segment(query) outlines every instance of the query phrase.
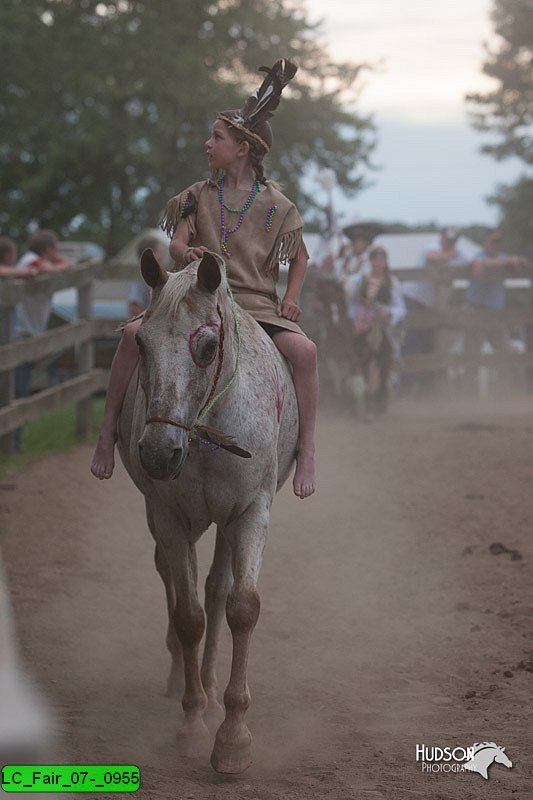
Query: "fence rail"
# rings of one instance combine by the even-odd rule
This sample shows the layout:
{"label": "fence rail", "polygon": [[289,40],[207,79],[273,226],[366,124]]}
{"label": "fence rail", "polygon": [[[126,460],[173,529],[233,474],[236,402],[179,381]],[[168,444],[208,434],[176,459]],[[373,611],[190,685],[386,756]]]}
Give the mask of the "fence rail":
{"label": "fence rail", "polygon": [[[77,403],[77,433],[82,439],[88,435],[91,415],[91,400],[94,394],[104,389],[107,381],[107,371],[94,369],[95,340],[114,337],[117,322],[92,318],[92,301],[95,282],[104,280],[130,280],[138,278],[138,265],[130,263],[87,260],[62,273],[26,280],[0,279],[0,444],[3,449],[11,449],[10,433],[20,425],[70,403]],[[495,321],[515,326],[533,326],[533,295],[531,287],[533,264],[523,269],[519,275],[499,274],[498,278],[513,278],[521,280],[520,305],[496,312],[454,307],[448,302],[454,285],[469,278],[469,267],[454,267],[439,265],[423,270],[414,268],[394,270],[400,281],[424,280],[434,284],[436,299],[434,310],[410,312],[405,324],[406,329],[431,329],[435,332],[436,352],[425,355],[414,355],[404,359],[402,368],[407,371],[424,370],[442,372],[452,366],[475,367],[514,362],[518,365],[533,365],[533,353],[515,354],[470,355],[448,352],[442,335],[451,330],[467,330],[485,327]],[[11,311],[17,303],[44,293],[49,295],[66,288],[78,289],[77,322],[62,325],[35,338],[11,341]],[[68,348],[75,348],[77,376],[25,399],[15,400],[14,371],[18,365],[56,355]]]}
{"label": "fence rail", "polygon": [[[130,280],[138,277],[138,265],[128,263],[88,260],[75,264],[70,270],[54,275],[39,276],[30,280],[4,279],[0,281],[0,449],[6,451],[13,450],[13,439],[9,434],[26,422],[36,419],[53,410],[71,403],[77,403],[76,432],[80,439],[86,438],[89,432],[92,413],[92,396],[106,387],[107,371],[94,369],[95,339],[113,336],[113,327],[108,321],[92,319],[93,288],[96,281],[107,280]],[[42,295],[49,295],[67,288],[78,289],[77,321],[47,331],[40,336],[11,341],[11,315],[16,304]],[[76,348],[76,377],[36,393],[29,398],[15,399],[15,368],[27,362],[34,363],[51,356],[58,355],[68,348]]]}

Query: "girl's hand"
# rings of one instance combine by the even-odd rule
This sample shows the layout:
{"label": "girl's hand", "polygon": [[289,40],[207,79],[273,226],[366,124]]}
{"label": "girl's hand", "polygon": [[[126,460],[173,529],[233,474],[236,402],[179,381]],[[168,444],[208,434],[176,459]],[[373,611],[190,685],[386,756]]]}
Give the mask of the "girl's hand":
{"label": "girl's hand", "polygon": [[278,306],[277,311],[278,316],[283,317],[291,321],[296,322],[299,320],[302,315],[302,310],[294,300],[286,298],[284,298]]}
{"label": "girl's hand", "polygon": [[186,265],[194,261],[201,259],[204,253],[207,252],[208,248],[204,246],[197,247],[189,247],[184,251],[182,260],[184,265]]}

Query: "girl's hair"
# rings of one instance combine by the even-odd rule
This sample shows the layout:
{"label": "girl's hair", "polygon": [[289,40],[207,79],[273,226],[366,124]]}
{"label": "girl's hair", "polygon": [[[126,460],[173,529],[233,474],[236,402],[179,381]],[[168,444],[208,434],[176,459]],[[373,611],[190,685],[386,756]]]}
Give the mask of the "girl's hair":
{"label": "girl's hair", "polygon": [[58,243],[58,235],[53,231],[44,229],[36,232],[31,236],[28,245],[29,249],[41,257],[48,249],[55,248]]}
{"label": "girl's hair", "polygon": [[[386,249],[379,245],[371,249],[368,256],[371,261],[378,255],[383,255],[386,260],[384,272],[384,276],[383,287],[388,297],[390,297],[390,295],[392,284],[392,274],[388,262],[388,254]],[[366,285],[365,290],[366,292]]]}

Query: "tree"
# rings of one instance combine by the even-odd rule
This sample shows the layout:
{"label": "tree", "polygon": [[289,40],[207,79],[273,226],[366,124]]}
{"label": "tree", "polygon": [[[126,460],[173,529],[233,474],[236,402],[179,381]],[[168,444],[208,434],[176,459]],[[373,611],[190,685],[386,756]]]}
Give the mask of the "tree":
{"label": "tree", "polygon": [[[496,138],[482,147],[483,151],[500,160],[513,156],[520,158],[529,169],[533,161],[533,0],[495,0],[492,15],[495,32],[499,38],[498,46],[492,50],[487,47],[487,60],[483,67],[484,73],[496,81],[496,87],[484,94],[469,94],[467,100],[481,109],[473,114],[473,124],[478,130],[495,134]],[[527,201],[530,209],[533,198],[533,180],[526,175],[514,186],[502,186],[491,200],[502,208],[503,224],[516,247],[529,249],[533,248],[532,225],[524,217],[522,202]]]}
{"label": "tree", "polygon": [[256,68],[281,56],[294,57],[301,67],[275,117],[275,145],[268,170],[304,210],[315,203],[303,176],[325,165],[335,169],[339,184],[350,194],[360,189],[374,139],[371,121],[343,108],[347,92],[356,90],[361,66],[331,63],[319,40],[320,28],[308,22],[298,0],[125,0],[4,0],[0,7],[0,49],[3,59],[0,93],[0,166],[3,182],[0,222],[2,231],[20,239],[35,225],[55,228],[64,236],[86,237],[103,244],[112,254],[138,230],[156,223],[166,199],[180,189],[207,174],[204,143],[216,111],[239,106],[247,93],[262,79]]}

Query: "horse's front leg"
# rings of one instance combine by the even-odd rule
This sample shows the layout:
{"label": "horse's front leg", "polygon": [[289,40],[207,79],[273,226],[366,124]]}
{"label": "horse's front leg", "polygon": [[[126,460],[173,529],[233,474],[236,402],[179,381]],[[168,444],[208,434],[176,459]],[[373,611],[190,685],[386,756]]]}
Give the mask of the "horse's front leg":
{"label": "horse's front leg", "polygon": [[165,588],[168,616],[168,623],[166,639],[166,645],[171,657],[171,667],[167,682],[165,696],[171,698],[179,697],[183,688],[183,654],[181,644],[178,637],[174,621],[174,615],[176,603],[176,598],[169,564],[160,546],[156,545],[154,556],[156,568],[163,582]]}
{"label": "horse's front leg", "polygon": [[232,563],[234,582],[226,602],[226,615],[233,639],[233,652],[230,679],[224,695],[226,717],[217,732],[210,763],[216,771],[224,773],[240,773],[251,765],[251,735],[245,722],[245,717],[251,698],[247,682],[247,665],[250,639],[260,613],[260,600],[256,587],[266,541],[270,503],[265,500],[249,507],[244,515],[223,531],[232,549]]}
{"label": "horse's front leg", "polygon": [[205,628],[205,616],[197,594],[197,562],[195,545],[189,542],[176,524],[175,520],[170,521],[162,511],[156,511],[154,516],[158,532],[158,547],[162,548],[172,576],[176,601],[173,613],[174,626],[182,649],[185,686],[182,703],[185,718],[184,735],[187,755],[194,756],[202,753],[205,745],[210,739],[208,730],[202,718],[207,704],[207,698],[200,679],[199,660],[199,647]]}
{"label": "horse's front leg", "polygon": [[207,712],[211,720],[220,723],[222,716],[222,708],[218,701],[218,684],[216,674],[216,662],[220,632],[224,618],[227,598],[233,582],[232,567],[232,555],[230,546],[219,528],[217,530],[214,557],[205,585],[205,608],[207,620],[205,643],[201,671],[202,683],[208,699],[208,705]]}
{"label": "horse's front leg", "polygon": [[166,644],[171,656],[171,667],[167,682],[167,688],[165,693],[166,697],[179,697],[183,689],[183,658],[181,645],[176,632],[174,621],[174,615],[176,599],[170,567],[162,547],[157,545],[157,531],[150,503],[146,502],[146,514],[149,527],[156,544],[154,558],[156,568],[164,585],[166,597],[168,617],[168,623],[166,639]]}

